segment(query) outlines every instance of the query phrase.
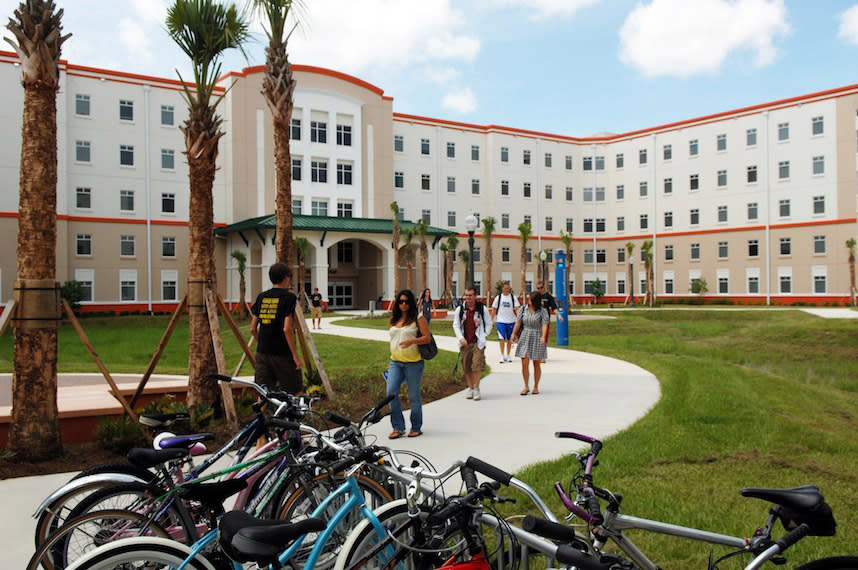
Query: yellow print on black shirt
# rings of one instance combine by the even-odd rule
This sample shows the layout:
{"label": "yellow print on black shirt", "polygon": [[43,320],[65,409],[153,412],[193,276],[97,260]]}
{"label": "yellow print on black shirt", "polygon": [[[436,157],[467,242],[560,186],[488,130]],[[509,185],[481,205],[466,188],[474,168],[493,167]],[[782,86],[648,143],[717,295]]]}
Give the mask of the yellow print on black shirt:
{"label": "yellow print on black shirt", "polygon": [[259,318],[262,324],[266,325],[271,323],[276,317],[279,304],[279,297],[262,298],[259,313]]}

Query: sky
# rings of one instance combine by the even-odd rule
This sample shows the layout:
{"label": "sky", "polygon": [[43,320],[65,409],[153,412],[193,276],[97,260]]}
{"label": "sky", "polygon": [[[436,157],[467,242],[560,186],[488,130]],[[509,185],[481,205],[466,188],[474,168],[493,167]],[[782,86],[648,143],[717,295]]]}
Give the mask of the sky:
{"label": "sky", "polygon": [[[573,136],[607,132],[621,133],[718,112],[858,83],[858,0],[303,0],[295,11],[297,26],[288,44],[292,63],[322,66],[354,75],[379,87],[394,98],[393,111],[485,125],[492,124]],[[63,57],[72,63],[163,77],[189,76],[189,62],[167,36],[163,23],[170,0],[56,0],[64,10],[64,31],[74,35],[63,47]],[[252,20],[253,37],[244,55],[237,51],[224,55],[224,72],[264,63],[265,30],[257,19]],[[0,18],[4,23],[19,3],[15,0],[0,0]]]}

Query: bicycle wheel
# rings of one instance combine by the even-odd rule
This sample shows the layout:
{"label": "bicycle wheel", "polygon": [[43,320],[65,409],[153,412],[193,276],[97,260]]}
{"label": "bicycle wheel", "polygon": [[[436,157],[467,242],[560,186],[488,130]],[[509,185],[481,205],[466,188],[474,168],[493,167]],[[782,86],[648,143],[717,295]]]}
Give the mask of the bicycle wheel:
{"label": "bicycle wheel", "polygon": [[796,570],[858,570],[858,556],[838,556],[819,559],[802,565]]}
{"label": "bicycle wheel", "polygon": [[92,512],[67,521],[39,547],[27,565],[26,570],[36,570],[41,567],[45,570],[63,570],[71,563],[98,547],[123,538],[142,535],[169,538],[169,534],[156,523],[149,523],[148,517],[134,512],[119,510]]}
{"label": "bicycle wheel", "polygon": [[[165,539],[153,538],[128,538],[109,544],[94,550],[68,567],[68,570],[113,570],[129,568],[151,570],[165,570],[177,568],[180,564],[190,556],[190,549],[186,546]],[[201,554],[197,554],[185,567],[191,570],[215,570],[213,565]]]}
{"label": "bicycle wheel", "polygon": [[34,536],[35,547],[38,548],[47,538],[51,534],[57,530],[68,517],[72,510],[86,497],[93,492],[117,484],[113,481],[98,481],[70,491],[56,498],[40,515],[36,525]]}
{"label": "bicycle wheel", "polygon": [[115,473],[135,476],[149,483],[156,478],[155,474],[148,470],[129,463],[111,463],[96,466],[85,470],[74,476],[70,481],[78,479],[86,476],[109,473]]}

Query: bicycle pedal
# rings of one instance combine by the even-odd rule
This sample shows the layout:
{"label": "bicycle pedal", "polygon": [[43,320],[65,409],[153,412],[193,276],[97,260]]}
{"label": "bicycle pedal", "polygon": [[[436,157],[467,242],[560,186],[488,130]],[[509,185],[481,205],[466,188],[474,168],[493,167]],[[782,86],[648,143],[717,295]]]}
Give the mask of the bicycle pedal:
{"label": "bicycle pedal", "polygon": [[771,557],[768,561],[776,565],[782,565],[786,564],[787,561],[785,557],[780,556]]}

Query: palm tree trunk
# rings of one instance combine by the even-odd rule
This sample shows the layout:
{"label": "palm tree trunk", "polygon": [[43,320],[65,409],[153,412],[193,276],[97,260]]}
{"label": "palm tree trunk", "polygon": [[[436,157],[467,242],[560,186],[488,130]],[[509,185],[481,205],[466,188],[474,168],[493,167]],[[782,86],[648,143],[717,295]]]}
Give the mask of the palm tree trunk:
{"label": "palm tree trunk", "polygon": [[[17,246],[17,276],[19,280],[56,280],[56,202],[57,166],[56,87],[25,82],[20,175]],[[25,325],[16,327],[14,337],[14,372],[12,386],[12,421],[9,434],[9,446],[19,460],[45,459],[62,452],[58,418],[57,395],[57,321],[24,321]],[[21,306],[20,317],[26,318],[27,304]]]}
{"label": "palm tree trunk", "polygon": [[242,319],[246,319],[248,315],[248,310],[246,300],[246,283],[244,273],[241,273],[240,276],[239,287],[240,317]]}
{"label": "palm tree trunk", "polygon": [[447,279],[449,295],[449,303],[452,308],[453,300],[454,296],[452,288],[452,275],[454,270],[455,258],[455,250],[448,251],[448,257],[446,269],[447,271]]}
{"label": "palm tree trunk", "polygon": [[298,294],[299,298],[299,304],[302,308],[306,309],[305,302],[305,261],[302,255],[299,260],[299,267],[298,271],[299,275],[299,290]]}
{"label": "palm tree trunk", "polygon": [[850,302],[852,306],[856,306],[856,261],[854,256],[850,256],[849,260],[850,274]]}
{"label": "palm tree trunk", "polygon": [[407,258],[406,261],[406,267],[407,271],[406,278],[406,285],[407,289],[413,291],[414,287],[414,261],[415,253],[413,247],[409,247],[406,253]]}
{"label": "palm tree trunk", "polygon": [[485,286],[484,287],[486,302],[487,306],[491,306],[492,298],[491,296],[494,289],[492,278],[493,259],[491,245],[491,240],[488,240],[485,262],[486,270]]}
{"label": "palm tree trunk", "polygon": [[425,290],[428,286],[428,249],[424,239],[420,245],[420,256],[422,279],[422,290]]}
{"label": "palm tree trunk", "polygon": [[526,253],[526,244],[523,243],[521,246],[521,251],[520,262],[521,266],[520,279],[520,294],[522,297],[522,302],[524,302],[524,297],[526,293],[526,262],[527,258]]}

